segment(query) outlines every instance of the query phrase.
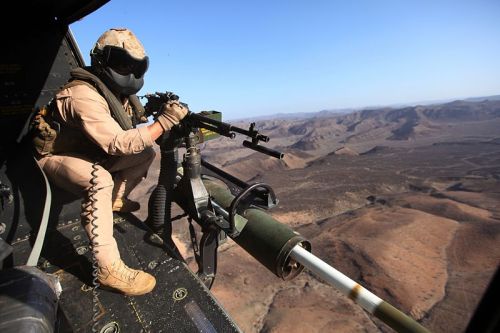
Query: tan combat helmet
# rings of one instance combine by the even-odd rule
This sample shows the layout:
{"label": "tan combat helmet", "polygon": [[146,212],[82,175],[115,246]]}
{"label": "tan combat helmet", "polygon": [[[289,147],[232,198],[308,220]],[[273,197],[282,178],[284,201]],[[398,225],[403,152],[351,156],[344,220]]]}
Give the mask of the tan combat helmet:
{"label": "tan combat helmet", "polygon": [[149,60],[142,44],[132,31],[125,28],[114,28],[107,31],[100,36],[90,53],[91,59],[91,66],[109,88],[119,94],[127,96],[134,94],[144,85],[144,75],[147,70],[149,64]]}
{"label": "tan combat helmet", "polygon": [[125,28],[112,28],[102,34],[96,42],[95,47],[101,50],[106,46],[113,46],[122,48],[126,50],[132,56],[137,59],[143,59],[146,55],[145,50],[142,44],[138,39],[133,32]]}

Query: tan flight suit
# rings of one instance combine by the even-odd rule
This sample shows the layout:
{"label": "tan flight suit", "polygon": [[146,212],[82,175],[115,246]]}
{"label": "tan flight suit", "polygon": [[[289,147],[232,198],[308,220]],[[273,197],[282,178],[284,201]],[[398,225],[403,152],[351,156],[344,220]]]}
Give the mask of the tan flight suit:
{"label": "tan flight suit", "polygon": [[[112,203],[117,198],[125,198],[130,192],[145,176],[155,156],[152,139],[146,127],[137,128],[124,131],[112,117],[106,100],[96,91],[85,85],[77,85],[63,90],[56,95],[56,108],[54,119],[61,124],[61,130],[56,139],[54,155],[41,158],[39,163],[52,183],[83,198],[82,205],[82,222],[90,239],[92,226],[89,222],[90,214],[94,212],[97,235],[93,242],[98,244],[96,257],[100,266],[105,266],[119,259],[120,255],[113,234],[113,220]],[[95,202],[92,208],[89,196],[94,162],[98,162],[97,169]]]}

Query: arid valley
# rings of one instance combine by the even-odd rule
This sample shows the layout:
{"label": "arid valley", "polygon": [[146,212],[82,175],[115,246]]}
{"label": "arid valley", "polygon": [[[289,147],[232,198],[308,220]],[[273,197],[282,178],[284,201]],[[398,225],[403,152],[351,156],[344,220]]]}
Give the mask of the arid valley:
{"label": "arid valley", "polygon": [[[257,127],[272,138],[268,146],[283,151],[286,158],[279,160],[256,153],[241,146],[241,141],[222,138],[206,143],[201,152],[207,160],[248,182],[264,181],[273,187],[280,201],[278,206],[269,212],[277,219],[291,226],[311,241],[314,254],[414,318],[433,332],[460,332],[464,330],[500,260],[500,101],[485,100],[481,101],[458,101],[435,105],[370,109],[344,114],[324,112],[294,118],[280,117],[257,122]],[[281,281],[233,242],[229,240],[220,247],[217,277],[212,291],[244,332],[391,332],[389,328],[346,297],[305,271],[292,281]],[[175,238],[177,245],[190,265],[195,269],[186,220],[182,219],[174,223]],[[156,184],[159,167],[158,158],[146,181],[133,193],[132,198],[146,198]],[[147,203],[143,202],[138,218],[145,219],[147,215]]]}

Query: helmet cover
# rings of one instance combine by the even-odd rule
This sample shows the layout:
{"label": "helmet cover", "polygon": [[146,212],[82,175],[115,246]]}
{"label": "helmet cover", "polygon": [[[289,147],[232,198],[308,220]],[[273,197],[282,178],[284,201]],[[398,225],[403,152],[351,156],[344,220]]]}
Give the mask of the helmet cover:
{"label": "helmet cover", "polygon": [[149,65],[149,60],[141,43],[137,38],[130,30],[122,28],[114,28],[107,31],[100,36],[90,54],[92,62],[92,66],[107,86],[115,92],[126,96],[134,94],[142,88],[144,81],[143,77]]}

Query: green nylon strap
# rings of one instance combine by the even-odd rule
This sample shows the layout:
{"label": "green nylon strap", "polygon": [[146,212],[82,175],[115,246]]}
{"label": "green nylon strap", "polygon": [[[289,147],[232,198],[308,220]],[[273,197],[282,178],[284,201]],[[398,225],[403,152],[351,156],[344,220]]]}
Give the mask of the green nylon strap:
{"label": "green nylon strap", "polygon": [[[91,86],[103,96],[108,104],[109,107],[114,118],[119,124],[123,130],[133,129],[133,125],[131,120],[124,109],[123,106],[118,99],[97,76],[93,74],[87,70],[83,68],[74,68],[70,74],[74,81],[81,81],[85,82],[87,86]],[[71,85],[71,82],[66,85]]]}

